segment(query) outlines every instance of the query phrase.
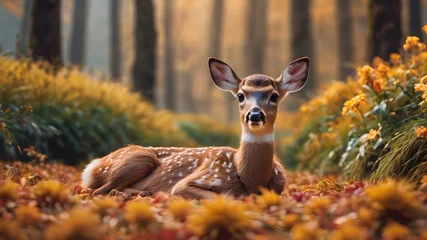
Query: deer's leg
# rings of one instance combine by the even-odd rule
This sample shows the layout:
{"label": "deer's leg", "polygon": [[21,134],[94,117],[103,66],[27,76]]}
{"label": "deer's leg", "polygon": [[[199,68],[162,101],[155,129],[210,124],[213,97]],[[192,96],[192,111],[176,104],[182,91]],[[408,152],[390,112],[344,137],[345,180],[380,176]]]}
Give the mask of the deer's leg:
{"label": "deer's leg", "polygon": [[216,197],[217,195],[216,193],[208,190],[193,186],[187,186],[180,189],[178,189],[171,194],[176,195],[178,195],[188,199],[211,199]]}
{"label": "deer's leg", "polygon": [[106,179],[106,183],[100,188],[93,192],[94,195],[101,194],[106,194],[113,189],[120,191],[124,189],[130,185],[142,179],[151,174],[153,170],[157,168],[160,164],[160,162],[156,155],[152,150],[146,149],[142,147],[136,150],[127,152],[120,160],[113,164],[107,178]]}
{"label": "deer's leg", "polygon": [[287,182],[286,177],[284,173],[284,169],[282,165],[280,163],[274,162],[273,166],[274,166],[273,172],[269,181],[266,186],[267,188],[272,190],[279,194],[281,194],[284,190],[285,186]]}

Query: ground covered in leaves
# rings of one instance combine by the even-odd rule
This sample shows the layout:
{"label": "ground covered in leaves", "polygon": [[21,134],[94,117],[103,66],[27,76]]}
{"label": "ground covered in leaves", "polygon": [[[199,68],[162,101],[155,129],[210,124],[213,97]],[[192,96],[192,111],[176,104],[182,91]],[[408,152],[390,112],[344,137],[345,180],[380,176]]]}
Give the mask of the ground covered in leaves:
{"label": "ground covered in leaves", "polygon": [[427,176],[416,186],[403,182],[389,179],[375,184],[361,181],[344,182],[337,176],[322,178],[306,173],[288,173],[290,184],[281,196],[269,191],[263,191],[262,195],[256,195],[238,200],[222,196],[212,200],[187,200],[158,193],[151,197],[143,197],[126,198],[115,196],[92,197],[80,187],[80,171],[76,168],[59,164],[36,163],[26,164],[19,162],[0,164],[0,239],[194,239],[366,239],[427,239]]}

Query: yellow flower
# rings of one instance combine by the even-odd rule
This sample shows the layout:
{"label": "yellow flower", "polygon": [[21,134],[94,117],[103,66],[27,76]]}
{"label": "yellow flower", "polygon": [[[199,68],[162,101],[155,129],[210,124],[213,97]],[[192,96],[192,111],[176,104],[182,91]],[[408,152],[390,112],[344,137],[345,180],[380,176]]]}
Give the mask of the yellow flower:
{"label": "yellow flower", "polygon": [[422,84],[427,84],[427,75],[426,75],[422,77],[419,82]]}
{"label": "yellow flower", "polygon": [[416,130],[416,133],[418,137],[422,138],[427,140],[427,128],[424,126],[420,126],[422,127],[418,127]]}
{"label": "yellow flower", "polygon": [[8,177],[1,183],[0,184],[0,199],[14,200],[18,199],[18,190],[20,186],[16,183],[14,182]]}
{"label": "yellow flower", "polygon": [[365,191],[367,196],[373,203],[373,207],[380,212],[387,215],[388,214],[391,216],[398,218],[417,218],[422,211],[422,206],[421,199],[417,197],[416,192],[411,184],[403,181],[397,181],[393,179],[388,179],[384,181],[372,186],[368,187]]}
{"label": "yellow flower", "polygon": [[340,226],[337,230],[333,231],[331,238],[331,239],[336,240],[358,239],[366,239],[367,237],[364,233],[363,229],[352,221],[348,221]]}
{"label": "yellow flower", "polygon": [[395,222],[393,222],[384,227],[382,234],[383,239],[388,240],[393,240],[408,239],[408,238],[410,235],[410,229],[407,228],[407,227]]}
{"label": "yellow flower", "polygon": [[422,27],[422,31],[425,33],[427,33],[427,25],[425,25]]}
{"label": "yellow flower", "polygon": [[371,129],[367,137],[368,140],[376,140],[379,135],[379,131],[377,130]]}
{"label": "yellow flower", "polygon": [[368,209],[368,208],[361,206],[363,207],[360,207],[357,213],[358,215],[358,217],[361,223],[366,225],[371,226],[373,222],[377,217],[376,211],[372,209]]}
{"label": "yellow flower", "polygon": [[421,43],[419,38],[415,36],[408,36],[403,47],[406,50],[421,50],[425,49],[425,44]]}
{"label": "yellow flower", "polygon": [[253,228],[253,223],[250,217],[246,211],[246,205],[242,202],[226,198],[225,196],[219,196],[214,199],[204,201],[201,210],[190,215],[187,221],[190,229],[199,236],[208,236],[214,239],[220,237],[220,234],[224,234],[227,236],[221,236],[224,238],[237,238],[249,230]]}
{"label": "yellow flower", "polygon": [[372,82],[372,74],[374,73],[374,69],[370,66],[369,65],[365,65],[362,67],[357,69],[357,71],[359,78],[359,83],[362,84],[367,84],[368,82]]}
{"label": "yellow flower", "polygon": [[298,224],[293,227],[291,231],[291,233],[292,239],[299,240],[312,240],[321,239],[321,238],[324,233],[318,226],[319,225],[315,222],[311,221],[303,224]]}
{"label": "yellow flower", "polygon": [[125,219],[130,223],[136,224],[143,227],[147,227],[153,223],[155,223],[157,219],[156,218],[148,203],[144,201],[134,201],[132,202],[131,202],[126,205],[125,214]]}
{"label": "yellow flower", "polygon": [[329,208],[332,203],[332,200],[327,197],[312,197],[309,202],[308,201],[304,207],[304,212],[308,214],[319,215],[320,215],[327,212]]}
{"label": "yellow flower", "polygon": [[104,197],[95,198],[94,201],[95,207],[94,207],[97,211],[101,213],[105,213],[110,209],[114,209],[118,208],[119,204],[116,200],[116,199],[112,197],[108,197],[104,196]]}
{"label": "yellow flower", "polygon": [[384,74],[385,74],[389,71],[389,67],[383,63],[380,63],[377,68],[378,71]]}
{"label": "yellow flower", "polygon": [[179,200],[169,203],[168,208],[169,211],[174,218],[180,221],[185,220],[190,213],[193,207],[194,208],[195,207],[191,202],[183,199],[179,199]]}
{"label": "yellow flower", "polygon": [[390,61],[393,65],[397,65],[400,64],[401,57],[400,55],[396,53],[392,53],[391,55],[390,53]]}
{"label": "yellow flower", "polygon": [[420,92],[427,91],[427,85],[422,83],[418,84],[416,84],[414,85],[414,89],[416,92]]}
{"label": "yellow flower", "polygon": [[365,99],[366,95],[364,94],[360,94],[345,102],[342,111],[342,115],[346,115],[349,111],[353,111],[354,113],[356,111],[358,106],[364,103],[365,103]]}
{"label": "yellow flower", "polygon": [[21,224],[28,225],[34,224],[38,223],[41,219],[41,215],[39,209],[35,207],[31,206],[19,206],[15,211],[16,218]]}
{"label": "yellow flower", "polygon": [[270,207],[271,206],[279,205],[282,199],[282,197],[272,190],[270,190],[262,188],[261,190],[260,190],[262,194],[261,195],[257,197],[257,202],[261,207],[266,208]]}
{"label": "yellow flower", "polygon": [[71,202],[73,200],[69,197],[71,193],[68,187],[61,183],[57,181],[53,180],[48,180],[39,183],[34,187],[34,191],[37,198],[50,204],[61,203]]}
{"label": "yellow flower", "polygon": [[68,218],[62,222],[55,224],[51,225],[45,230],[44,235],[44,239],[51,240],[65,240],[80,239],[89,240],[102,239],[105,233],[105,228],[101,225],[101,221],[98,215],[94,214],[92,210],[84,208],[76,208],[71,211]]}
{"label": "yellow flower", "polygon": [[290,229],[294,224],[295,226],[295,222],[296,224],[299,218],[298,214],[292,213],[290,214],[288,214],[282,217],[282,220],[284,224],[284,227]]}
{"label": "yellow flower", "polygon": [[20,229],[20,227],[19,223],[13,220],[8,220],[1,218],[0,219],[0,239],[15,240],[19,240],[24,239],[22,231],[18,230]]}

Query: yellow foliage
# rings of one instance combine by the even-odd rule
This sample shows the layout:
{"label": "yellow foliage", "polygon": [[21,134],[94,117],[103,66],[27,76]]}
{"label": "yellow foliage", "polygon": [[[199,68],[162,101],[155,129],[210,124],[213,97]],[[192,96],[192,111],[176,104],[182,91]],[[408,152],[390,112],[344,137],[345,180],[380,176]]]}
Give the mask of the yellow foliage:
{"label": "yellow foliage", "polygon": [[43,181],[37,184],[34,188],[34,192],[37,198],[45,200],[46,202],[55,203],[65,203],[71,201],[70,195],[71,193],[68,187],[57,181],[53,180],[46,180],[48,181]]}
{"label": "yellow foliage", "polygon": [[148,203],[144,201],[135,201],[131,202],[126,205],[125,214],[125,219],[130,223],[135,224],[142,227],[147,227],[151,224],[156,222],[156,218]]}
{"label": "yellow foliage", "polygon": [[385,227],[382,232],[382,236],[384,240],[401,240],[408,239],[411,233],[410,229],[398,223],[394,222],[392,222]]}
{"label": "yellow foliage", "polygon": [[37,224],[40,220],[41,222],[41,214],[38,208],[31,206],[27,205],[23,205],[23,206],[18,207],[15,211],[16,218],[21,224],[26,225]]}
{"label": "yellow foliage", "polygon": [[16,183],[14,182],[8,177],[1,183],[0,184],[0,197],[1,199],[10,200],[16,200],[18,197],[18,190],[20,186]]}
{"label": "yellow foliage", "polygon": [[174,218],[180,221],[181,221],[185,220],[190,213],[193,208],[195,208],[195,206],[189,201],[182,199],[178,199],[180,200],[177,200],[168,204],[168,210]]}
{"label": "yellow foliage", "polygon": [[216,199],[203,201],[202,208],[198,211],[196,211],[189,216],[188,221],[189,228],[195,232],[199,236],[206,236],[208,235],[213,238],[217,238],[221,234],[225,233],[230,235],[236,237],[253,227],[252,221],[246,210],[246,205],[242,202],[226,198],[225,196],[218,196]]}

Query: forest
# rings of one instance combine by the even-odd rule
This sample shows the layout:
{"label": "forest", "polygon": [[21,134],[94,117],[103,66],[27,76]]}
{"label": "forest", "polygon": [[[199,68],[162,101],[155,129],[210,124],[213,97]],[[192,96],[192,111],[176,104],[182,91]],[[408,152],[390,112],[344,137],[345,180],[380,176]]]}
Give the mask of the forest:
{"label": "forest", "polygon": [[423,239],[427,239],[427,49],[424,41],[427,37],[427,0],[75,0],[0,0],[0,138],[0,239]]}

